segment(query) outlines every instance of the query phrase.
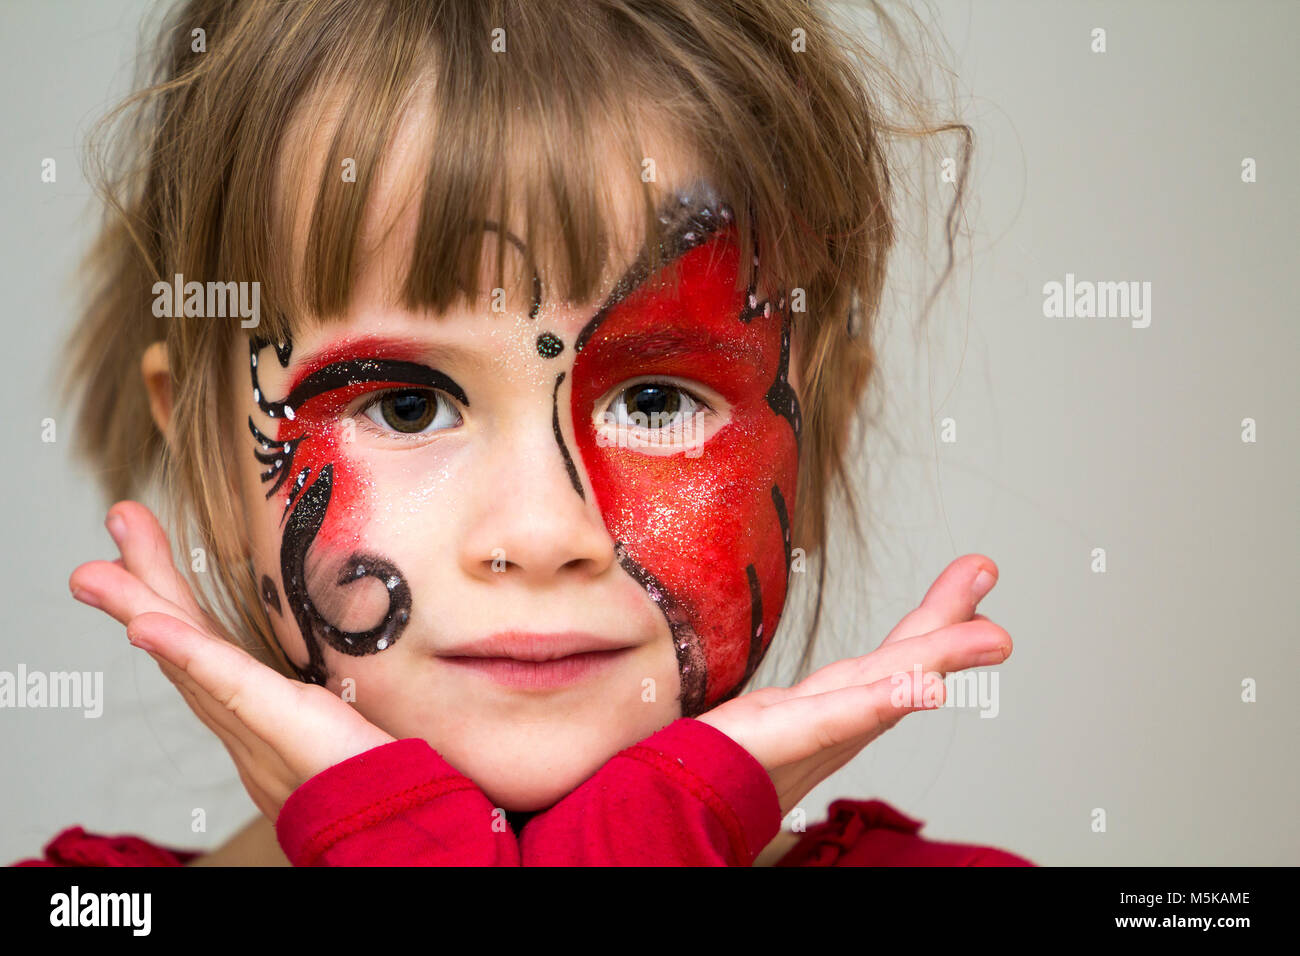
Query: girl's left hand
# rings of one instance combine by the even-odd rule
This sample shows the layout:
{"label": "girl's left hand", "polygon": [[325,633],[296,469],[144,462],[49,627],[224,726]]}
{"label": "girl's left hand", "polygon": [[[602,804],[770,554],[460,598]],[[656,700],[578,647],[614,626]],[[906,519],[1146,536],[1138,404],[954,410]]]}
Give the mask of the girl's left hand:
{"label": "girl's left hand", "polygon": [[128,638],[151,655],[202,722],[222,740],[236,766],[244,786],[261,812],[274,822],[289,794],[311,777],[333,765],[395,739],[325,688],[285,677],[236,646],[199,607],[186,580],[173,563],[167,536],[153,514],[141,504],[127,501],[112,506],[106,524],[123,555],[119,561],[93,561],[79,566],[69,578],[74,598],[101,609],[126,626]]}
{"label": "girl's left hand", "polygon": [[784,818],[809,792],[909,713],[941,707],[945,698],[944,673],[1003,662],[1013,649],[1007,632],[974,609],[996,580],[997,568],[986,556],[974,554],[955,559],[931,586],[920,606],[904,617],[874,652],[826,666],[791,688],[770,687],[750,692],[720,705],[696,718],[718,729],[748,751],[770,774]]}

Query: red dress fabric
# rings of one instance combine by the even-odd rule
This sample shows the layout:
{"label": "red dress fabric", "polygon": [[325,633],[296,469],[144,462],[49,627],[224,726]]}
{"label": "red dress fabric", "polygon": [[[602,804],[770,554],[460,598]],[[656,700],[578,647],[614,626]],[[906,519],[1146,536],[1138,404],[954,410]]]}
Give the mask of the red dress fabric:
{"label": "red dress fabric", "polygon": [[[749,865],[779,830],[781,818],[777,794],[766,771],[747,751],[710,725],[684,717],[617,755],[559,803],[529,820],[519,838],[479,789],[418,738],[399,739],[356,756],[315,775],[290,795],[275,823],[279,842],[290,862],[297,866],[580,865]],[[902,866],[1035,865],[1024,858],[990,847],[930,841],[918,835],[922,824],[880,801],[837,800],[831,804],[826,821],[810,828],[777,866]],[[181,866],[201,853],[159,846],[134,836],[103,836],[72,826],[45,847],[44,858],[19,861],[18,866]]]}

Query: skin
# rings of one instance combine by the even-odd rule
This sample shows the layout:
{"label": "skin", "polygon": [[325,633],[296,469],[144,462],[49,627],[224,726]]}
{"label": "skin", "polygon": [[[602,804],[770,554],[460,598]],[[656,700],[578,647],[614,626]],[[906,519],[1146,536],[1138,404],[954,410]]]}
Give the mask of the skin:
{"label": "skin", "polygon": [[[202,863],[283,863],[271,825],[288,795],[310,776],[394,738],[422,737],[501,808],[528,812],[556,804],[616,753],[682,716],[680,668],[664,613],[618,559],[615,540],[629,538],[614,513],[626,514],[628,456],[680,460],[681,447],[598,452],[577,433],[626,388],[627,375],[612,376],[595,399],[581,368],[575,385],[575,341],[603,301],[549,304],[533,318],[525,278],[508,291],[506,313],[489,313],[483,304],[459,307],[434,322],[395,303],[393,291],[414,239],[415,209],[406,186],[418,159],[385,176],[367,227],[367,250],[347,316],[329,323],[302,322],[285,368],[265,349],[257,370],[263,398],[282,398],[329,359],[398,356],[453,377],[469,400],[455,425],[397,438],[361,406],[376,396],[370,383],[307,407],[291,431],[315,430],[317,451],[304,450],[295,467],[311,459],[314,479],[328,459],[337,468],[337,495],[307,565],[332,567],[353,550],[380,555],[401,571],[412,595],[409,622],[384,650],[356,657],[324,647],[324,686],[301,683],[273,672],[236,647],[203,613],[171,560],[166,534],[148,510],[133,501],[115,504],[106,523],[122,554],[119,562],[89,562],[72,573],[73,596],[124,623],[132,643],[150,653],[203,722],[222,739],[262,815]],[[784,813],[908,712],[942,706],[942,673],[1001,662],[1011,652],[1010,636],[975,610],[997,575],[996,565],[980,554],[955,560],[875,652],[826,667],[792,688],[764,688],[715,705],[725,685],[696,717],[730,736],[768,769]],[[583,630],[611,639],[623,648],[601,672],[570,686],[543,690],[504,687],[449,663],[445,655],[472,640],[509,629],[543,632]],[[247,421],[279,441],[290,433],[254,405],[248,380],[249,345],[240,337],[230,355],[228,417],[248,554],[259,573],[279,581],[285,522],[296,497],[291,485],[268,497]],[[711,408],[699,437],[718,448],[742,425],[743,405],[698,363],[650,370],[685,389]],[[388,595],[374,579],[330,592],[317,577],[311,596],[339,626],[359,631],[383,616]],[[754,556],[724,549],[723,560],[763,564],[766,619],[773,633],[784,594],[777,533]],[[146,353],[141,367],[157,425],[167,435],[171,406],[166,350],[160,342]],[[299,668],[311,663],[307,639],[288,610],[270,613],[280,645]],[[615,197],[628,224],[605,293],[635,256],[635,194],[630,186]],[[913,706],[895,706],[893,676],[919,666],[929,679],[914,686]],[[716,600],[701,631],[729,612],[748,622],[750,608]],[[566,346],[558,357],[540,356],[536,342],[546,330]],[[556,421],[584,493],[578,494],[557,444]],[[782,834],[758,859],[772,863],[792,842]],[[790,343],[790,387],[799,395],[797,338]],[[644,533],[633,545],[652,562],[657,541]],[[766,337],[768,370],[779,335]],[[662,472],[658,486],[671,489],[676,473]],[[295,242],[303,242],[303,217],[295,223]],[[347,679],[356,701],[340,699]],[[413,156],[400,142],[394,156]]]}

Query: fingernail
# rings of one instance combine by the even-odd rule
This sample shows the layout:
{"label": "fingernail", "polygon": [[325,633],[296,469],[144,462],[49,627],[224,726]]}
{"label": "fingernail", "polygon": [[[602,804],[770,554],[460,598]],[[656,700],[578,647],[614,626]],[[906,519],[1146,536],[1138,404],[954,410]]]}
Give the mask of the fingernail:
{"label": "fingernail", "polygon": [[150,653],[154,652],[155,648],[151,641],[145,636],[135,630],[128,628],[127,633],[128,639],[133,645]]}
{"label": "fingernail", "polygon": [[975,578],[972,584],[972,594],[977,602],[983,598],[989,591],[993,585],[995,580],[994,576],[986,569],[982,569]]}
{"label": "fingernail", "polygon": [[1009,650],[1004,644],[995,649],[984,653],[978,658],[978,662],[976,666],[982,666],[1002,663],[1009,655]]}
{"label": "fingernail", "polygon": [[98,609],[102,606],[94,594],[83,589],[75,588],[71,592],[74,599],[90,607]]}
{"label": "fingernail", "polygon": [[120,547],[126,532],[125,523],[117,514],[110,512],[105,522],[107,529],[114,540]]}

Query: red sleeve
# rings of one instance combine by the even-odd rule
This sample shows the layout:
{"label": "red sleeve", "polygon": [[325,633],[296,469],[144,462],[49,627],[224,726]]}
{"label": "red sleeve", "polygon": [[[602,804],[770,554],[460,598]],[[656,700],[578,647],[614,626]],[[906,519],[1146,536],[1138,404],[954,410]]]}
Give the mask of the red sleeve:
{"label": "red sleeve", "polygon": [[326,769],[292,792],[275,820],[280,845],[294,866],[441,865],[519,865],[518,844],[508,824],[473,782],[456,771],[422,739],[408,738],[381,745]]}
{"label": "red sleeve", "polygon": [[474,783],[453,769],[424,741],[413,737],[383,745],[322,771],[292,792],[275,823],[280,844],[293,865],[520,865],[632,865],[749,865],[776,833],[781,821],[778,797],[766,771],[751,755],[723,733],[697,720],[681,719],[613,757],[598,772],[553,807],[530,820],[520,842]]}
{"label": "red sleeve", "polygon": [[525,826],[520,842],[524,866],[555,865],[750,865],[778,831],[781,820],[778,796],[767,772],[750,753],[720,731],[701,721],[683,717],[641,742],[618,753],[584,784]]}

